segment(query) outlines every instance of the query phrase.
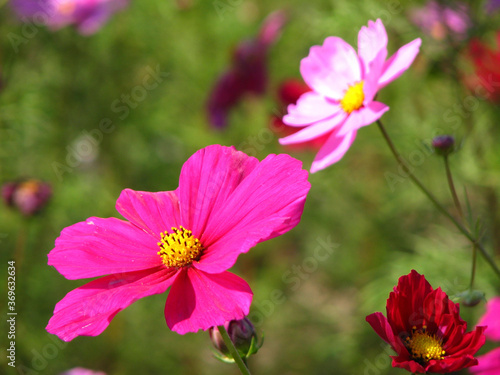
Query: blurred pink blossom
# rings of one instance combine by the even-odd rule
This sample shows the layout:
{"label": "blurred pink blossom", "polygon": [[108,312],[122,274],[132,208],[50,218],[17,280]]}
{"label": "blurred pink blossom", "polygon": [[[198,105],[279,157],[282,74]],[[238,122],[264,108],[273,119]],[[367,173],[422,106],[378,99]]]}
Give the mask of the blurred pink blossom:
{"label": "blurred pink blossom", "polygon": [[489,0],[485,5],[485,10],[488,12],[494,12],[500,9],[500,0]]}
{"label": "blurred pink blossom", "polygon": [[86,35],[93,34],[101,28],[114,13],[122,9],[128,5],[129,0],[11,0],[11,5],[22,20],[26,22],[26,18],[33,19],[34,23],[42,21],[50,28],[55,30],[71,24],[75,24],[80,34]]}
{"label": "blurred pink blossom", "polygon": [[6,205],[18,209],[24,216],[31,216],[43,209],[51,198],[52,194],[52,189],[50,184],[36,179],[27,179],[18,181],[5,183],[1,189],[1,195]]}
{"label": "blurred pink blossom", "polygon": [[466,3],[458,2],[454,2],[453,7],[443,5],[436,1],[429,1],[424,7],[414,10],[410,17],[413,23],[422,29],[426,33],[438,40],[443,40],[449,35],[459,40],[465,38],[468,30],[471,26],[471,21],[469,15],[470,11]]}
{"label": "blurred pink blossom", "polygon": [[60,374],[58,375],[106,375],[106,373],[99,371],[95,371],[80,367],[76,367],[76,368],[71,369]]}

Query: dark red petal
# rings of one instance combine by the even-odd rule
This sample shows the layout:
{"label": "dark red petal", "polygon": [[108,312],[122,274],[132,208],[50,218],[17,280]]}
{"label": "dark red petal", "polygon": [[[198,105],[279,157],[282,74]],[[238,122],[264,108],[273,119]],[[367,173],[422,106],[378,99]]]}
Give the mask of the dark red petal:
{"label": "dark red petal", "polygon": [[464,335],[459,345],[449,349],[449,354],[454,356],[467,355],[473,355],[484,345],[485,341],[484,331],[487,327],[478,327],[473,331],[469,332]]}
{"label": "dark red petal", "polygon": [[426,367],[426,371],[429,373],[448,373],[457,371],[477,364],[478,360],[470,356],[463,356],[459,357],[446,357],[442,360],[431,360]]}
{"label": "dark red petal", "polygon": [[424,315],[426,323],[430,329],[432,325],[432,332],[438,325],[439,327],[441,321],[444,314],[453,314],[458,316],[458,308],[453,302],[449,300],[448,296],[439,288],[437,288],[426,296],[423,307],[424,309]]}
{"label": "dark red petal", "polygon": [[425,368],[414,360],[410,360],[401,356],[399,357],[392,357],[393,359],[392,366],[395,367],[402,368],[407,370],[413,374],[421,373],[425,373]]}
{"label": "dark red petal", "polygon": [[396,331],[410,333],[413,326],[421,327],[424,322],[423,307],[425,297],[434,290],[426,280],[425,277],[412,269],[411,274],[400,277],[398,284],[390,295],[387,304],[387,317],[390,323]]}
{"label": "dark red petal", "polygon": [[376,312],[367,316],[366,320],[380,337],[385,341],[400,355],[406,355],[407,359],[409,357],[409,353],[399,337],[395,336],[393,331],[386,317],[380,312]]}

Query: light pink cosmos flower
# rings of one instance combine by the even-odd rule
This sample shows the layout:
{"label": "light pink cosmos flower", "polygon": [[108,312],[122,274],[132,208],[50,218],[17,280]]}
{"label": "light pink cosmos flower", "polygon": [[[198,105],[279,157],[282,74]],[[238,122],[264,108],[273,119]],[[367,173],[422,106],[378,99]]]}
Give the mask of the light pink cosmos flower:
{"label": "light pink cosmos flower", "polygon": [[79,32],[84,35],[92,34],[98,31],[114,13],[124,8],[128,5],[129,0],[11,0],[11,4],[14,9],[21,19],[27,17],[33,19],[34,22],[42,22],[52,29],[56,30],[71,24],[76,25]]}
{"label": "light pink cosmos flower", "polygon": [[256,244],[287,232],[299,223],[310,184],[307,180],[308,173],[301,168],[301,162],[287,155],[270,155],[261,162],[233,148],[214,145],[198,151],[183,165],[180,175],[179,186],[176,190],[156,193],[124,190],[117,201],[116,208],[128,221],[112,218],[93,217],[64,229],[48,256],[50,264],[69,280],[107,275],[71,291],[57,305],[47,327],[48,331],[68,342],[79,335],[96,336],[103,331],[118,312],[142,297],[163,293],[171,286],[165,308],[166,323],[171,329],[181,334],[224,324],[228,320],[241,319],[248,314],[253,292],[245,281],[227,270],[234,264],[239,254],[246,252]]}
{"label": "light pink cosmos flower", "polygon": [[354,140],[358,129],[377,121],[390,107],[373,99],[378,91],[397,78],[411,65],[419,51],[421,40],[416,39],[400,48],[396,53],[387,60],[387,34],[381,19],[374,22],[369,20],[368,27],[362,26],[358,36],[358,54],[352,47],[339,37],[328,37],[321,46],[313,46],[308,56],[301,61],[300,71],[304,80],[313,91],[303,94],[296,104],[288,106],[288,114],[282,119],[288,126],[305,127],[298,132],[279,140],[284,145],[302,143],[328,134],[328,138],[319,151],[311,167],[312,174],[340,160],[347,151]]}

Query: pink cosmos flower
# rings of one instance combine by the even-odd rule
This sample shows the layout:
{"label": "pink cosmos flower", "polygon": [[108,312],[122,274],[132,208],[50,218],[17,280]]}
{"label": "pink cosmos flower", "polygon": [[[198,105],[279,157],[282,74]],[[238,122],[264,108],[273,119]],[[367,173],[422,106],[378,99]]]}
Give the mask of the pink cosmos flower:
{"label": "pink cosmos flower", "polygon": [[477,375],[496,375],[500,374],[500,348],[496,348],[485,354],[477,357],[478,361],[478,365],[470,368],[470,372]]}
{"label": "pink cosmos flower", "polygon": [[313,46],[308,56],[302,60],[300,68],[303,79],[313,91],[302,95],[296,105],[290,105],[283,121],[290,126],[303,127],[299,132],[279,140],[284,145],[306,142],[328,134],[328,138],[321,147],[311,167],[312,174],[340,160],[347,151],[354,140],[358,129],[376,121],[390,108],[384,104],[373,99],[379,90],[400,76],[412,63],[419,51],[421,40],[416,39],[400,48],[394,55],[387,60],[387,34],[382,22],[379,18],[376,22],[369,21],[368,27],[362,27],[358,36],[358,54],[352,47],[339,37],[328,37],[321,46]]}
{"label": "pink cosmos flower", "polygon": [[495,341],[500,341],[500,297],[494,297],[487,302],[486,307],[486,311],[477,324],[479,325],[488,327],[485,332],[485,335],[487,339]]}
{"label": "pink cosmos flower", "polygon": [[[487,302],[486,307],[486,311],[477,324],[487,326],[485,333],[484,333],[487,339],[494,341],[500,341],[500,297],[494,297]],[[495,375],[500,374],[500,348],[496,348],[485,354],[477,357],[479,364],[469,370],[471,373],[479,375]]]}
{"label": "pink cosmos flower", "polygon": [[42,21],[49,27],[55,30],[71,24],[75,24],[81,34],[86,35],[92,34],[99,30],[107,21],[111,15],[127,6],[129,0],[11,0],[11,5],[21,18],[27,17],[32,19],[36,22]]}
{"label": "pink cosmos flower", "polygon": [[48,257],[48,264],[53,266],[69,280],[107,275],[69,292],[57,305],[47,327],[48,331],[68,342],[79,335],[96,336],[103,331],[118,312],[142,297],[163,293],[171,286],[165,308],[165,316],[168,327],[180,334],[208,329],[234,319],[241,319],[248,314],[253,292],[246,282],[227,270],[234,264],[239,254],[244,253],[257,244],[287,232],[299,223],[310,184],[307,171],[301,169],[301,162],[287,155],[270,155],[261,162],[233,148],[214,145],[198,151],[182,166],[178,188],[172,191],[152,193],[125,189],[117,200],[116,208],[127,220],[93,217],[64,229]]}

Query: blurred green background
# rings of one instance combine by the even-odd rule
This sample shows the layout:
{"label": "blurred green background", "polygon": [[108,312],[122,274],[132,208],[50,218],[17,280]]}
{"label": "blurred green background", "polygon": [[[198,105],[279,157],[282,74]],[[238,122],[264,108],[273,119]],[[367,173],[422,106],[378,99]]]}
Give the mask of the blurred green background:
{"label": "blurred green background", "polygon": [[[214,360],[207,332],[181,336],[168,330],[162,314],[166,295],[156,295],[139,301],[118,314],[99,337],[80,337],[66,344],[44,331],[57,301],[84,281],[68,281],[45,262],[61,229],[92,216],[118,216],[113,205],[123,188],[156,191],[176,189],[181,165],[197,150],[210,144],[233,145],[262,159],[268,154],[285,152],[269,129],[270,115],[279,109],[275,90],[284,79],[300,77],[299,64],[312,45],[321,44],[328,35],[340,36],[355,47],[359,28],[380,16],[389,34],[389,53],[418,37],[423,38],[422,51],[410,70],[379,93],[378,99],[392,108],[382,119],[402,155],[442,202],[454,213],[441,159],[429,151],[430,140],[437,134],[453,134],[463,147],[449,159],[461,200],[466,189],[474,218],[482,218],[485,247],[498,258],[500,245],[499,189],[500,183],[500,107],[467,91],[463,79],[474,72],[464,42],[432,39],[409,21],[409,14],[423,1],[282,1],[220,0],[226,6],[218,12],[213,1],[172,2],[166,0],[132,1],[129,8],[117,14],[95,35],[83,37],[70,27],[53,32],[38,26],[28,35],[6,4],[0,14],[2,88],[0,92],[0,183],[33,176],[51,183],[55,194],[45,210],[30,219],[5,206],[0,209],[2,275],[6,275],[7,261],[16,257],[17,359],[21,374],[57,374],[77,365],[114,374],[238,374],[237,368]],[[365,321],[366,314],[385,310],[385,302],[398,278],[414,269],[424,274],[433,286],[453,295],[466,289],[470,280],[471,247],[408,180],[398,175],[398,168],[376,126],[363,127],[350,150],[340,162],[309,177],[312,185],[300,226],[285,235],[261,244],[238,259],[233,271],[249,282],[255,294],[250,316],[266,339],[262,350],[249,361],[253,374],[405,374],[405,370],[391,368],[388,354],[392,354]],[[203,107],[216,78],[229,66],[231,51],[240,40],[256,35],[265,16],[278,8],[289,11],[289,22],[269,54],[269,87],[264,98],[249,97],[231,112],[227,129],[217,131],[210,127]],[[162,81],[132,108],[118,112],[113,104],[142,83],[151,70],[162,71]],[[475,285],[490,297],[498,293],[499,281],[480,257]],[[98,129],[103,119],[110,128],[84,158],[68,159],[87,134]],[[486,42],[493,40],[494,17],[481,14],[479,2],[472,2],[481,28],[479,32]],[[472,326],[485,309],[483,303],[474,308],[462,307],[464,317]],[[325,243],[333,243],[331,255],[317,259],[317,249]],[[309,169],[314,153],[292,152]],[[9,33],[25,37],[26,42],[14,48]],[[0,341],[2,350],[8,341],[4,334]],[[2,353],[0,362],[4,368],[8,362]]]}

